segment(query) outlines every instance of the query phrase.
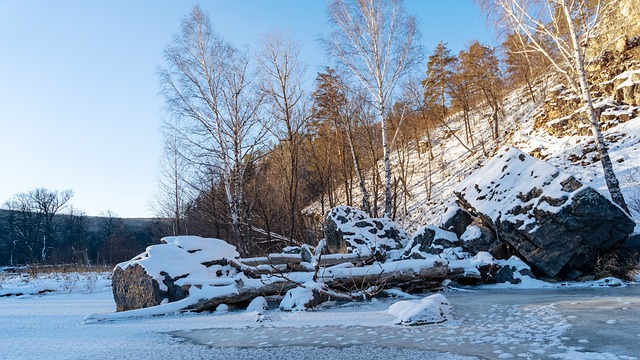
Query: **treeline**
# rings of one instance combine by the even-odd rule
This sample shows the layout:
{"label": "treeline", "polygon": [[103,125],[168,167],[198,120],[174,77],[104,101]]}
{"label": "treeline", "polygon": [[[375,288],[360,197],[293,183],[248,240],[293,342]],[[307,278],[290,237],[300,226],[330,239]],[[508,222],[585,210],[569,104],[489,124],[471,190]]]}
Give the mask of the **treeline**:
{"label": "treeline", "polygon": [[14,266],[30,264],[66,264],[95,265],[111,265],[130,259],[144,250],[147,246],[158,242],[159,238],[166,232],[165,223],[157,220],[147,219],[123,219],[110,212],[98,217],[90,217],[67,204],[73,195],[69,190],[60,192],[41,188],[16,195],[2,205],[0,212],[0,266]]}
{"label": "treeline", "polygon": [[[401,1],[358,2],[335,0],[327,9],[334,31],[321,40],[333,64],[319,73],[311,91],[303,86],[307,68],[299,60],[299,46],[290,36],[276,32],[262,36],[260,47],[255,54],[229,43],[215,32],[205,11],[196,5],[165,50],[165,63],[159,73],[168,116],[164,124],[165,152],[156,207],[158,215],[170,219],[173,234],[194,234],[222,238],[236,245],[243,256],[278,250],[285,246],[316,242],[322,236],[320,215],[335,205],[356,205],[375,217],[387,216],[393,219],[407,213],[408,183],[414,169],[409,165],[411,152],[434,160],[433,145],[445,141],[457,141],[472,154],[483,151],[487,142],[504,138],[504,97],[512,89],[525,85],[527,96],[539,102],[535,81],[548,65],[540,56],[520,51],[523,45],[515,35],[507,36],[503,47],[497,49],[475,41],[455,55],[443,41],[429,54],[422,48],[414,17],[407,15]],[[321,214],[306,210],[311,203],[317,203]],[[461,114],[462,127],[452,119],[454,113]],[[480,120],[471,114],[479,110],[483,115]]]}

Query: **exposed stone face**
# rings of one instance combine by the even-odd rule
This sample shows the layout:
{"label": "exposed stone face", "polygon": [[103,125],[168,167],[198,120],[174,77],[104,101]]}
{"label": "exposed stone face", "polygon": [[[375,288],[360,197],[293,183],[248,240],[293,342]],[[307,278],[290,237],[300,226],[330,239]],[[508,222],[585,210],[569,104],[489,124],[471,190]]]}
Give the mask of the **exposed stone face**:
{"label": "exposed stone face", "polygon": [[117,311],[124,311],[160,305],[163,300],[167,297],[165,292],[161,292],[157,282],[151,276],[147,274],[142,266],[135,265],[124,269],[118,266],[115,267],[112,277],[112,289]]}
{"label": "exposed stone face", "polygon": [[376,260],[383,261],[388,259],[388,253],[397,252],[403,248],[408,239],[406,232],[392,221],[385,218],[368,218],[365,212],[352,207],[340,206],[331,210],[325,219],[325,248],[328,253],[359,253],[366,257],[373,256]]}
{"label": "exposed stone face", "polygon": [[[504,148],[482,168],[465,180],[455,191],[461,205],[482,217],[484,223],[492,227],[497,234],[497,240],[486,248],[498,259],[512,252],[548,276],[563,275],[573,270],[592,271],[599,253],[610,251],[615,245],[621,242],[633,231],[635,224],[622,210],[592,188],[580,184],[572,176],[562,173],[554,167],[529,156],[513,148]],[[506,254],[495,253],[500,249],[507,250]]]}
{"label": "exposed stone face", "polygon": [[353,207],[345,206],[339,206],[334,208],[325,216],[324,225],[324,231],[326,242],[326,249],[328,253],[347,253],[347,245],[339,231],[339,225],[355,221],[367,219],[368,216],[365,212]]}
{"label": "exposed stone face", "polygon": [[459,237],[465,232],[467,227],[472,223],[473,217],[466,211],[456,206],[456,207],[449,210],[445,215],[442,220],[441,228],[445,230],[450,231],[454,233]]}
{"label": "exposed stone face", "polygon": [[501,243],[497,242],[495,230],[485,224],[481,218],[475,218],[461,237],[461,241],[463,249],[473,255],[474,255],[482,251],[490,252],[495,257],[500,259],[508,257],[502,257],[496,256],[496,249],[493,249]]}
{"label": "exposed stone face", "polygon": [[441,229],[432,225],[426,225],[417,230],[405,248],[403,254],[403,258],[424,259],[430,254],[437,255],[442,253],[444,249],[451,248],[459,246],[460,241],[455,233]]}

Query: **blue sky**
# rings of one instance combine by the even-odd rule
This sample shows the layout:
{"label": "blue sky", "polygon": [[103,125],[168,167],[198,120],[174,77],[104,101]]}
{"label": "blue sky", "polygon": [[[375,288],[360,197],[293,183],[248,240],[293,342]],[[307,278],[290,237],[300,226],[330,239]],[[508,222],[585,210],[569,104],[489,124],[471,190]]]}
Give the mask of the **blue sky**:
{"label": "blue sky", "polygon": [[[13,195],[40,187],[56,190],[73,189],[72,205],[92,216],[110,210],[123,217],[145,217],[154,215],[149,205],[156,188],[156,176],[162,141],[159,130],[162,117],[163,100],[158,94],[157,67],[163,64],[162,52],[183,19],[189,12],[196,1],[142,0],[131,1],[57,0],[0,0],[0,204]],[[291,31],[301,46],[302,60],[308,63],[310,80],[327,63],[316,40],[328,30],[325,0],[218,0],[200,2],[202,8],[208,11],[215,30],[234,45],[249,45],[254,52],[261,34],[274,30]],[[420,20],[425,49],[431,51],[441,39],[456,53],[472,40],[490,43],[492,38],[483,17],[471,0],[406,0],[407,9]]]}

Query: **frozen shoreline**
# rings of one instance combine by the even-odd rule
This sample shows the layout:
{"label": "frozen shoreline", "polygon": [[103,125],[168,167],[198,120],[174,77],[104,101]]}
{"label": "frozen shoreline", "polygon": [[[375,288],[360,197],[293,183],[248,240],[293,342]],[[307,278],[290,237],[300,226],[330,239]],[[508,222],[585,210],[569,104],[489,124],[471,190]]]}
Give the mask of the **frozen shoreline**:
{"label": "frozen shoreline", "polygon": [[466,356],[485,358],[633,359],[640,351],[640,284],[623,288],[572,288],[523,290],[490,288],[465,292],[450,291],[445,294],[454,308],[453,319],[441,324],[410,327],[391,325],[393,317],[385,311],[395,298],[363,303],[335,304],[317,311],[291,313],[272,310],[263,315],[262,322],[257,322],[258,314],[241,311],[163,316],[84,324],[82,318],[90,312],[113,312],[114,306],[109,287],[88,294],[74,293],[0,298],[0,345],[3,350],[0,358],[15,359],[152,359],[174,357],[202,359],[236,359],[331,358],[370,359],[396,357],[407,359],[462,359]]}

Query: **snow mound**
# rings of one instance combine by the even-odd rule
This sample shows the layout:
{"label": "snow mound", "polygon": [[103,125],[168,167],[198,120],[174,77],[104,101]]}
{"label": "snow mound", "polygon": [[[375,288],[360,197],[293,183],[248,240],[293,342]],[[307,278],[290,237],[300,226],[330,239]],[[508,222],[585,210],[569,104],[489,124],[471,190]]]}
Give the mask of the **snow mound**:
{"label": "snow mound", "polygon": [[405,300],[399,301],[391,305],[387,311],[391,315],[395,317],[394,324],[407,325],[419,325],[441,323],[448,319],[453,308],[450,305],[448,300],[441,294],[435,294],[420,300]]}

